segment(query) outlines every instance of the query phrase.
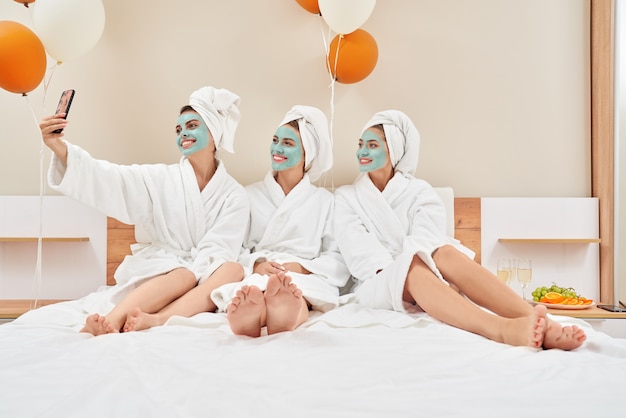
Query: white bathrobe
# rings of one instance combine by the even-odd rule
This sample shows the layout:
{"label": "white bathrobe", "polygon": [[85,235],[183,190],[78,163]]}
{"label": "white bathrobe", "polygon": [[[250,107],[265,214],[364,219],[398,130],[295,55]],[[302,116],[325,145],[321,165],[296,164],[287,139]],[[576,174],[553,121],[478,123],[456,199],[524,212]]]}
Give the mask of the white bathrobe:
{"label": "white bathrobe", "polygon": [[329,190],[312,185],[307,174],[286,196],[274,178],[272,172],[268,172],[263,181],[246,186],[251,206],[251,219],[249,229],[239,261],[244,267],[247,276],[242,282],[224,285],[212,292],[212,299],[221,310],[225,310],[228,304],[239,288],[244,285],[254,285],[264,290],[267,282],[267,276],[252,273],[255,262],[274,261],[281,263],[295,262],[300,264],[312,274],[287,273],[302,291],[304,297],[315,309],[324,311],[336,306],[338,302],[338,288],[344,285],[349,277],[349,272],[337,247],[333,230],[333,195]]}
{"label": "white bathrobe", "polygon": [[122,222],[135,225],[136,244],[131,247],[132,255],[126,256],[114,275],[119,287],[129,290],[145,280],[180,267],[186,268],[194,273],[198,281],[203,281],[226,261],[236,261],[246,231],[249,215],[249,205],[244,188],[227,173],[224,165],[220,162],[216,172],[204,190],[200,191],[194,171],[186,157],[181,158],[179,164],[119,165],[93,158],[82,148],[68,143],[67,169],[54,155],[47,177],[51,188],[99,210],[105,214]]}
{"label": "white bathrobe", "polygon": [[370,307],[400,311],[415,310],[402,302],[403,289],[410,265],[414,255],[418,255],[437,276],[443,279],[432,258],[433,251],[446,244],[452,245],[473,259],[474,253],[446,234],[446,215],[444,206],[435,190],[426,182],[397,172],[381,193],[366,175],[362,175],[354,184],[340,187],[335,194],[335,227],[338,245],[352,275],[357,281],[354,291],[356,301]]}

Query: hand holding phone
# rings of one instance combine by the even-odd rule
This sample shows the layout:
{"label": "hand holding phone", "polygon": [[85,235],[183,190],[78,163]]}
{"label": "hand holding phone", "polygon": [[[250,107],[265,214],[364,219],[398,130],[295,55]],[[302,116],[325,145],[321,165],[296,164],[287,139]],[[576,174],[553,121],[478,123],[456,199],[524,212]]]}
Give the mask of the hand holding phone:
{"label": "hand holding phone", "polygon": [[[65,113],[64,118],[65,120],[69,112],[70,107],[74,97],[75,91],[76,90],[70,89],[64,91],[61,96],[56,110],[55,114]],[[52,132],[57,134],[61,133],[63,129],[57,129]]]}

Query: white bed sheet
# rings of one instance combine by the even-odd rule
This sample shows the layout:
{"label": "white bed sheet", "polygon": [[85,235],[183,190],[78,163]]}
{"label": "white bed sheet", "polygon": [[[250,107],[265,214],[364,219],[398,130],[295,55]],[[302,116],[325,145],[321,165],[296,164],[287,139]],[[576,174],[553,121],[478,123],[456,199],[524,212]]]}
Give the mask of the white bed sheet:
{"label": "white bed sheet", "polygon": [[173,317],[167,325],[139,332],[94,337],[77,332],[85,318],[84,306],[93,302],[94,294],[87,298],[40,308],[0,327],[0,417],[348,417],[519,417],[526,416],[577,417],[619,416],[626,413],[626,339],[613,338],[592,329],[584,321],[556,316],[557,321],[578,324],[589,334],[584,346],[572,352],[506,346],[443,324],[422,313],[412,315],[369,309],[351,303],[324,314],[316,313],[297,331],[254,339],[232,335],[223,314],[200,314],[190,318]]}

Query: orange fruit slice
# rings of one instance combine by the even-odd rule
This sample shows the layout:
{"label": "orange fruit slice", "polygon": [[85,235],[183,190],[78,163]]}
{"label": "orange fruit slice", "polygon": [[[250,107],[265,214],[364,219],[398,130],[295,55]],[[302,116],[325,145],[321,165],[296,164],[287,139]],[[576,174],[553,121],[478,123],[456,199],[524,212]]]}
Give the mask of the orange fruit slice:
{"label": "orange fruit slice", "polygon": [[561,303],[565,298],[562,294],[555,292],[549,292],[544,295],[546,302],[546,303],[550,303],[555,304]]}

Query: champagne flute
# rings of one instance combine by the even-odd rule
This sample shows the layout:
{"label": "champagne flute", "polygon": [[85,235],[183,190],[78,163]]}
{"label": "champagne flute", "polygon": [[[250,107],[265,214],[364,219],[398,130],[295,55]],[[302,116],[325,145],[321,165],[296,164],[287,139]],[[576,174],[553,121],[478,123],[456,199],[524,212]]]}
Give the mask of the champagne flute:
{"label": "champagne flute", "polygon": [[510,259],[506,258],[500,258],[497,262],[497,276],[499,280],[506,284],[510,284],[511,278],[511,263]]}
{"label": "champagne flute", "polygon": [[509,281],[509,284],[511,284],[517,280],[517,274],[518,264],[518,260],[516,259],[511,259],[511,273]]}
{"label": "champagne flute", "polygon": [[517,279],[520,284],[522,288],[522,295],[524,300],[526,300],[526,289],[531,282],[532,278],[532,265],[531,260],[527,259],[521,259],[517,261]]}

